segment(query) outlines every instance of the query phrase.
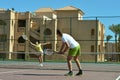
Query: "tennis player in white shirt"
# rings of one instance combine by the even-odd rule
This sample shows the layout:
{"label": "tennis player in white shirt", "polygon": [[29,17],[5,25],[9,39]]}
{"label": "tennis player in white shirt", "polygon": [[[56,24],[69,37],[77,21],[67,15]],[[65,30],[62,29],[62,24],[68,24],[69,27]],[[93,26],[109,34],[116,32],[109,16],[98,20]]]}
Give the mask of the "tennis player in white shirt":
{"label": "tennis player in white shirt", "polygon": [[71,60],[72,61],[73,58],[76,63],[79,70],[77,74],[75,75],[78,76],[83,74],[81,64],[80,66],[80,62],[78,58],[80,54],[81,50],[80,52],[80,46],[78,42],[70,35],[65,33],[63,33],[59,30],[57,30],[57,34],[59,38],[60,37],[62,41],[62,44],[59,52],[57,53],[62,54],[63,54],[69,49],[67,58],[67,62],[69,71],[66,75],[65,73],[65,76],[73,76],[72,64]]}

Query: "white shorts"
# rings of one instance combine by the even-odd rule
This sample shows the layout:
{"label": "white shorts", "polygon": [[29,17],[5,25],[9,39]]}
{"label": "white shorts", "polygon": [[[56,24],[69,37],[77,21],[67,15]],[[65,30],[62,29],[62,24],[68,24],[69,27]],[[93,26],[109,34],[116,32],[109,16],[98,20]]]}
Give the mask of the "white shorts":
{"label": "white shorts", "polygon": [[41,51],[37,52],[36,53],[37,56],[42,55],[43,57],[43,52]]}

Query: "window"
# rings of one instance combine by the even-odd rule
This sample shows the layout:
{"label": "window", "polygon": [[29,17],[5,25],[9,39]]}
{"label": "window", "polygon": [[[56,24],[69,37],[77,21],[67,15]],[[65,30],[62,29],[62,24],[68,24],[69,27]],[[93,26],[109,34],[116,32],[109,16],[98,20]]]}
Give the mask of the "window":
{"label": "window", "polygon": [[18,27],[26,27],[26,20],[18,20]]}
{"label": "window", "polygon": [[5,50],[6,46],[5,46],[7,39],[7,35],[0,35],[0,50]]}
{"label": "window", "polygon": [[101,48],[99,44],[98,49],[99,47],[99,53],[101,50]]}
{"label": "window", "polygon": [[44,34],[47,35],[51,35],[52,33],[52,32],[48,27],[46,30],[45,28]]}
{"label": "window", "polygon": [[5,50],[5,43],[4,42],[0,42],[0,50]]}
{"label": "window", "polygon": [[7,40],[7,35],[0,35],[0,42],[6,42]]}
{"label": "window", "polygon": [[18,38],[18,43],[25,43],[25,41],[22,36]]}
{"label": "window", "polygon": [[6,25],[6,22],[5,21],[0,19],[0,25]]}
{"label": "window", "polygon": [[14,25],[14,21],[12,19],[12,27]]}
{"label": "window", "polygon": [[94,45],[91,45],[91,52],[94,52]]}
{"label": "window", "polygon": [[5,32],[5,27],[0,25],[0,34],[4,34]]}
{"label": "window", "polygon": [[94,36],[95,34],[95,30],[93,29],[91,29],[91,36]]}

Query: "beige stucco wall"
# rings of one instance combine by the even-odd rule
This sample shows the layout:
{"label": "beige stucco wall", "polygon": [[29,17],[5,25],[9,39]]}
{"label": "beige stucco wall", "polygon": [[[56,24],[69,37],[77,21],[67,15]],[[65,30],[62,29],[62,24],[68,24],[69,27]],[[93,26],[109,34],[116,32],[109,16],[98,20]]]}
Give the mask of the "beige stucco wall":
{"label": "beige stucco wall", "polygon": [[[1,33],[7,35],[7,41],[4,46],[5,46],[4,49],[5,47],[5,51],[2,52],[13,52],[14,42],[14,31],[15,17],[15,12],[12,10],[3,10],[5,11],[0,11],[0,15],[1,19],[5,21],[6,23],[6,25],[4,25],[4,29],[2,29],[3,31],[3,33]],[[11,54],[6,54],[6,57],[10,59],[11,59]]]}

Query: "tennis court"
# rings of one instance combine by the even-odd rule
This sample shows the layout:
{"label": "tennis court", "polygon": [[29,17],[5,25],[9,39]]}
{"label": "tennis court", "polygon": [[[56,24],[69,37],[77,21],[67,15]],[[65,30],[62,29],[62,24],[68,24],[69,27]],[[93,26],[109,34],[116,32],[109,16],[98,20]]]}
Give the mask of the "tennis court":
{"label": "tennis court", "polygon": [[[25,62],[21,61],[0,61],[0,80],[120,80],[120,64],[115,64],[99,63],[81,63],[81,66],[82,64],[84,74],[81,76],[74,76],[72,77],[68,76],[64,76],[64,74],[68,72],[67,69],[67,65],[66,63],[58,62],[60,63],[54,62],[46,62],[44,63],[44,67],[40,67],[38,66],[38,62],[29,62],[23,61]],[[74,74],[77,73],[77,67],[74,62],[74,65],[73,63]]]}

